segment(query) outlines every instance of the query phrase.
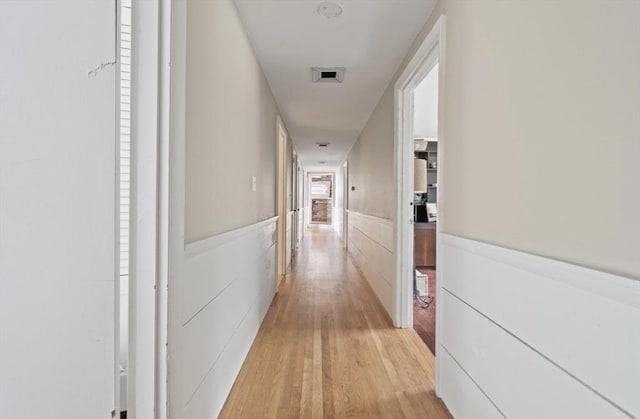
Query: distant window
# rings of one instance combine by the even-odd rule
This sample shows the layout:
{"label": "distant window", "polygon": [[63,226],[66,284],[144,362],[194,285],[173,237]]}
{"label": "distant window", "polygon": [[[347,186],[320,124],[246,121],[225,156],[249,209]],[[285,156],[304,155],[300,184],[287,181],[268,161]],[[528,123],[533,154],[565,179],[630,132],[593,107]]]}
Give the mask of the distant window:
{"label": "distant window", "polygon": [[329,195],[329,189],[328,185],[321,183],[316,183],[312,184],[312,194],[315,195]]}

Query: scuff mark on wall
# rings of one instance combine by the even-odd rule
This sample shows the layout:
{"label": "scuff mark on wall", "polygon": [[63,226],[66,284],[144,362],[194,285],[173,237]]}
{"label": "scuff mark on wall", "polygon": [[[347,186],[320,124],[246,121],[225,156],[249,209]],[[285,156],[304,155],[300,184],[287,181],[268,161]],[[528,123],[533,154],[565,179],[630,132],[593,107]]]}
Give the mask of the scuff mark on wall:
{"label": "scuff mark on wall", "polygon": [[115,60],[113,61],[109,61],[102,63],[96,67],[90,70],[87,74],[88,78],[95,77],[102,70],[109,67],[117,65]]}

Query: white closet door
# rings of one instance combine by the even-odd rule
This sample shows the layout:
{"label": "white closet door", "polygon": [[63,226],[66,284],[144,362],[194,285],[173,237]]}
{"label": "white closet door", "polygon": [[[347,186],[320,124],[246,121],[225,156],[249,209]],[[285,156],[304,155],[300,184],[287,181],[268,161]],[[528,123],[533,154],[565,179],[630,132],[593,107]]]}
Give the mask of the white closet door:
{"label": "white closet door", "polygon": [[29,1],[6,1],[0,1],[0,385],[0,418],[107,419],[113,417],[115,381],[115,352],[116,204],[116,0],[69,1],[65,0]]}

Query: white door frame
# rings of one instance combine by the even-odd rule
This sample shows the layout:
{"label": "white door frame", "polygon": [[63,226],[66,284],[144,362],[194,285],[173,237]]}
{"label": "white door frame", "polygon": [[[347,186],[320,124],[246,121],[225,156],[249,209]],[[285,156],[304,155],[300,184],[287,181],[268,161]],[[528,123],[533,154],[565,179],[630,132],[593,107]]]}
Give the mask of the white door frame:
{"label": "white door frame", "polygon": [[[394,222],[394,238],[396,285],[396,310],[394,322],[397,327],[410,328],[413,323],[413,277],[414,273],[413,248],[414,233],[413,228],[413,173],[414,141],[413,136],[414,106],[413,99],[415,90],[418,85],[435,65],[439,63],[438,100],[438,207],[444,208],[444,197],[442,192],[445,180],[442,175],[442,164],[445,148],[443,108],[444,103],[445,69],[445,49],[446,17],[441,15],[396,82],[394,90],[394,107],[395,129],[394,152],[397,192]],[[436,263],[438,271],[438,289],[442,288],[445,278],[441,261],[441,242],[440,237],[444,217],[440,210],[436,233]],[[436,355],[437,353],[443,312],[441,304],[436,304]],[[436,392],[439,393],[438,365],[440,357],[436,357]]]}
{"label": "white door frame", "polygon": [[348,212],[349,190],[349,178],[348,165],[348,161],[345,161],[342,166],[343,174],[343,233],[343,239],[346,247],[348,247]]}
{"label": "white door frame", "polygon": [[299,206],[298,203],[298,159],[296,150],[292,149],[292,165],[291,170],[292,178],[291,191],[292,195],[291,204],[291,212],[292,210],[291,219],[291,255],[292,259],[296,257],[298,246],[298,226],[297,219]]}
{"label": "white door frame", "polygon": [[278,219],[277,226],[278,231],[277,258],[277,268],[278,288],[286,273],[287,266],[286,255],[286,228],[287,210],[286,206],[287,200],[287,144],[288,136],[283,122],[279,114],[277,117],[277,126],[276,139],[277,143],[276,170],[276,194],[277,198],[276,207]]}
{"label": "white door frame", "polygon": [[132,2],[132,26],[135,30],[132,37],[131,88],[131,173],[129,307],[129,364],[127,394],[127,413],[129,417],[140,419],[154,419],[157,388],[156,380],[160,375],[155,372],[161,370],[158,365],[157,350],[158,305],[158,223],[159,219],[158,204],[159,193],[158,188],[159,101],[161,90],[159,83],[160,7],[159,2]]}

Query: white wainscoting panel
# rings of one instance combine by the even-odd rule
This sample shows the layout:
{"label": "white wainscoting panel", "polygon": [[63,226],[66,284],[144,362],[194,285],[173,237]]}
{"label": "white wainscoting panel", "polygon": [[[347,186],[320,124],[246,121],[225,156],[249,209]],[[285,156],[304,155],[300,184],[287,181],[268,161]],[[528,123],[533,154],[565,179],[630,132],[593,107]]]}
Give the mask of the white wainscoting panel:
{"label": "white wainscoting panel", "polygon": [[303,239],[306,226],[305,223],[305,208],[303,207],[298,210],[297,214],[298,232],[298,242],[299,246],[301,244]]}
{"label": "white wainscoting panel", "polygon": [[335,206],[333,209],[333,218],[335,221],[333,224],[333,228],[340,237],[343,238],[344,232],[344,208],[341,206]]}
{"label": "white wainscoting panel", "polygon": [[[453,389],[464,386],[454,376],[460,376],[453,366],[460,368],[476,385],[481,393],[505,416],[511,418],[640,418],[640,281],[600,272],[562,262],[443,234],[440,245],[444,276],[438,292],[442,325],[438,356],[446,353],[452,360],[440,360],[442,383],[440,395],[453,411],[473,412],[475,407],[481,408],[477,398],[469,398],[467,407]],[[478,417],[462,414],[458,417]]]}
{"label": "white wainscoting panel", "polygon": [[295,211],[289,211],[286,216],[286,223],[285,227],[286,231],[285,236],[285,242],[286,272],[289,272],[291,265],[292,258],[293,254],[292,250],[293,232],[293,224],[295,221]]}
{"label": "white wainscoting panel", "polygon": [[394,261],[393,248],[393,224],[391,220],[376,217],[348,210],[348,249],[352,256],[355,263],[361,271],[390,316],[395,312],[395,290],[393,274]]}
{"label": "white wainscoting panel", "polygon": [[262,222],[187,245],[185,250],[184,281],[184,302],[181,363],[181,378],[186,402],[184,408],[185,418],[194,419],[215,418],[221,409],[255,337],[276,291],[276,217]]}
{"label": "white wainscoting panel", "polygon": [[476,384],[445,350],[438,351],[439,365],[447,373],[441,375],[443,381],[439,384],[442,394],[447,394],[446,404],[448,409],[455,419],[502,419],[505,417],[482,392]]}

